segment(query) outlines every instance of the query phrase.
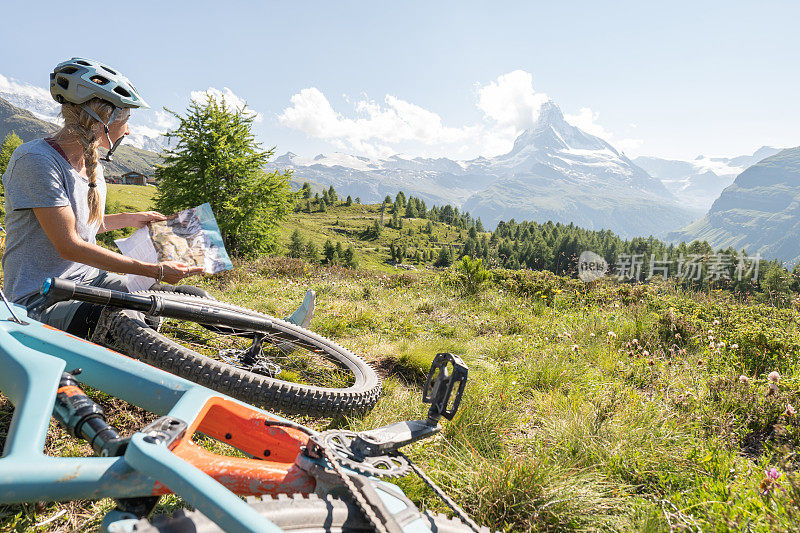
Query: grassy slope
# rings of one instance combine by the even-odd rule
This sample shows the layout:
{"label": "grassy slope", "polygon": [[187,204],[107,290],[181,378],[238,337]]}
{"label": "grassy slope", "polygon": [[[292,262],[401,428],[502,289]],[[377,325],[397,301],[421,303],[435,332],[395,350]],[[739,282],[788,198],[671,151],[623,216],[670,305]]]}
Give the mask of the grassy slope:
{"label": "grassy slope", "polygon": [[[446,224],[440,223],[432,223],[433,229],[431,236],[424,232],[428,219],[403,219],[403,228],[398,231],[386,226],[377,240],[365,236],[364,231],[373,226],[374,220],[381,218],[381,204],[353,205],[347,206],[340,202],[325,212],[295,212],[282,227],[279,242],[284,248],[288,246],[292,232],[299,230],[305,242],[313,240],[320,252],[325,241],[329,238],[334,244],[340,241],[345,248],[349,244],[353,245],[361,267],[394,271],[394,267],[387,264],[390,258],[389,247],[391,243],[404,244],[410,250],[431,250],[436,251],[444,245],[460,247],[467,235],[467,230],[458,230]],[[392,218],[387,206],[384,216],[384,223],[388,224]],[[408,259],[405,263],[415,264]]]}
{"label": "grassy slope", "polygon": [[[440,272],[390,273],[373,268],[356,270],[317,267],[294,259],[266,258],[200,281],[215,296],[278,316],[288,315],[311,287],[319,296],[313,328],[374,362],[386,379],[383,398],[369,415],[342,421],[302,420],[319,428],[334,427],[370,428],[402,419],[423,417],[426,409],[419,401],[419,384],[432,357],[441,350],[461,354],[470,367],[470,382],[460,412],[440,436],[411,447],[410,455],[480,522],[504,530],[686,530],[789,530],[798,516],[800,492],[787,473],[779,481],[783,487],[762,497],[759,486],[769,465],[785,471],[799,440],[796,417],[783,414],[787,403],[798,405],[796,369],[800,356],[799,312],[735,302],[720,294],[681,293],[667,286],[627,287],[604,285],[589,288],[548,274],[532,274],[528,284],[507,277],[487,285],[477,297],[464,297],[446,284]],[[32,531],[31,525],[67,509],[67,513],[47,526],[50,530],[93,529],[112,502],[104,501],[44,505],[37,514],[33,505],[0,508],[3,530]],[[286,240],[296,226],[319,244],[351,228],[365,225],[363,209],[355,206],[340,214],[337,226],[333,214],[295,217],[283,230]],[[129,430],[139,425],[146,416],[99,396],[116,422]],[[416,503],[444,510],[435,497],[418,481],[408,477],[399,482]],[[48,442],[54,453],[89,454],[53,426]],[[380,265],[384,255],[366,251],[377,245],[356,239],[363,265]],[[777,367],[783,375],[778,396],[766,397],[766,373]],[[0,428],[8,427],[9,405],[0,406]],[[181,503],[173,497],[160,505],[168,511]],[[392,234],[384,233],[377,247],[387,246]],[[741,372],[751,376],[749,385],[737,382]],[[709,336],[727,345],[708,348]],[[673,344],[688,351],[674,353]]]}

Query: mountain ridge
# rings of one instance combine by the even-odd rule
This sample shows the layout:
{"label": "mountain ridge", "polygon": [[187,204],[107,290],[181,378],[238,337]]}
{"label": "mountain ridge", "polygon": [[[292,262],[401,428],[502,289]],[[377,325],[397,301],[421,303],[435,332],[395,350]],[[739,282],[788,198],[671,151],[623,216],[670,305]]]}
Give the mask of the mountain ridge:
{"label": "mountain ridge", "polygon": [[[54,124],[38,118],[30,111],[16,107],[0,96],[0,140],[4,139],[7,135],[13,131],[25,142],[35,139],[50,136],[57,132],[60,128]],[[115,151],[112,162],[103,162],[104,174],[108,176],[118,176],[133,171],[148,175],[153,175],[156,165],[161,159],[158,153],[123,144]]]}
{"label": "mountain ridge", "polygon": [[499,220],[519,219],[582,223],[593,229],[609,229],[626,236],[658,234],[667,229],[678,229],[702,215],[701,211],[682,208],[664,185],[603,140],[567,123],[555,102],[544,103],[536,123],[519,134],[509,152],[495,157],[481,157],[466,161],[456,161],[445,158],[408,158],[397,155],[376,160],[341,153],[323,154],[308,159],[288,152],[269,163],[272,169],[293,169],[295,181],[307,180],[324,186],[333,185],[340,194],[358,196],[364,201],[378,201],[401,190],[431,203],[452,204],[482,219],[486,227],[494,227]]}
{"label": "mountain ridge", "polygon": [[684,240],[706,240],[715,248],[732,246],[737,249],[746,249],[749,254],[760,253],[763,257],[793,263],[800,261],[800,147],[783,150],[752,165],[736,177],[733,183],[725,189],[715,201],[705,216],[679,231],[669,233],[667,238],[673,241]]}

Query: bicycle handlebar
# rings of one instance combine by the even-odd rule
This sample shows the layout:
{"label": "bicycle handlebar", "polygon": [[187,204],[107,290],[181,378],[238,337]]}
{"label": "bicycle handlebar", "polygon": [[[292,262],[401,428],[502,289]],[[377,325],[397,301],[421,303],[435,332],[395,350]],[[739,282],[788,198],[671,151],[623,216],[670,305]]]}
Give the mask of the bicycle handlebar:
{"label": "bicycle handlebar", "polygon": [[215,307],[211,307],[198,303],[181,302],[155,295],[146,296],[79,284],[58,277],[46,279],[39,292],[45,300],[40,307],[45,309],[61,301],[76,300],[90,303],[139,311],[149,315],[188,320],[209,325],[220,325],[251,330],[268,330],[272,328],[272,321],[258,316],[246,316]]}
{"label": "bicycle handlebar", "polygon": [[110,305],[116,307],[123,307],[139,311],[149,311],[153,305],[153,299],[149,296],[142,296],[98,287],[76,284],[75,282],[56,277],[45,279],[39,293],[47,299],[45,306],[49,307],[61,301],[76,300],[103,305]]}

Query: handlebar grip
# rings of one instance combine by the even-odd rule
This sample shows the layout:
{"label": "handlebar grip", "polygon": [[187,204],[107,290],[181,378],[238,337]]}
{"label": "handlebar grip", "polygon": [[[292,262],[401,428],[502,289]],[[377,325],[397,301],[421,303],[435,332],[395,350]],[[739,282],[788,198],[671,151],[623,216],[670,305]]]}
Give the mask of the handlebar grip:
{"label": "handlebar grip", "polygon": [[40,294],[53,303],[68,300],[73,298],[75,294],[75,283],[71,281],[56,277],[54,278],[47,278],[43,283],[40,289]]}

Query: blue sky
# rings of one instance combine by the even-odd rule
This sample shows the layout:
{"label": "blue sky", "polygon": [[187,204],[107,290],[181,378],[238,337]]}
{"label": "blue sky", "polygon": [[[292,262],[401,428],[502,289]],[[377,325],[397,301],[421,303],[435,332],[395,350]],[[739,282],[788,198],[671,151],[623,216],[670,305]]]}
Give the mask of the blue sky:
{"label": "blue sky", "polygon": [[[645,2],[346,2],[170,2],[100,3],[95,10],[77,9],[65,12],[63,2],[15,2],[3,6],[4,23],[0,38],[0,75],[17,83],[46,87],[48,71],[58,62],[74,54],[99,59],[124,72],[155,109],[185,110],[191,92],[214,88],[244,100],[260,116],[255,131],[263,144],[307,156],[335,150],[370,155],[394,153],[465,158],[498,153],[510,147],[514,134],[534,119],[539,102],[553,99],[572,122],[603,136],[630,155],[653,155],[680,158],[751,153],[761,145],[800,146],[800,72],[798,68],[800,4],[793,2],[674,2],[651,5]],[[157,128],[160,115],[153,110],[134,114],[134,124]]]}

